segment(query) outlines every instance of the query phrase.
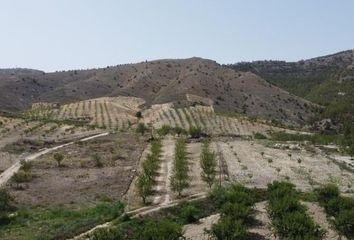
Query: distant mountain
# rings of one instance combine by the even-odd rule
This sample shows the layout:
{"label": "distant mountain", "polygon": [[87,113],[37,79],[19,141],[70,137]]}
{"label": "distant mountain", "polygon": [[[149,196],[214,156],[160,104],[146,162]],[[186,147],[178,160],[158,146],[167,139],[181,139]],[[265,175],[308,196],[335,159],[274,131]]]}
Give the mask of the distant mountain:
{"label": "distant mountain", "polygon": [[338,121],[345,121],[349,124],[354,124],[354,50],[349,50],[326,56],[296,62],[274,61],[260,61],[236,63],[227,66],[236,71],[248,71],[258,75],[269,82],[278,86],[294,94],[305,98],[313,102],[327,106],[321,117],[329,117]]}
{"label": "distant mountain", "polygon": [[63,103],[105,96],[132,96],[144,98],[148,105],[160,103],[173,102],[177,105],[189,101],[187,94],[207,98],[217,112],[238,113],[244,113],[250,116],[255,116],[287,122],[298,123],[303,123],[305,119],[313,115],[316,107],[311,103],[293,95],[265,81],[254,73],[238,71],[219,65],[214,61],[197,58],[175,60],[159,60],[134,64],[129,64],[99,69],[56,72],[52,73],[24,74],[0,75],[0,109],[10,111],[23,110],[30,107],[33,102],[56,102]]}

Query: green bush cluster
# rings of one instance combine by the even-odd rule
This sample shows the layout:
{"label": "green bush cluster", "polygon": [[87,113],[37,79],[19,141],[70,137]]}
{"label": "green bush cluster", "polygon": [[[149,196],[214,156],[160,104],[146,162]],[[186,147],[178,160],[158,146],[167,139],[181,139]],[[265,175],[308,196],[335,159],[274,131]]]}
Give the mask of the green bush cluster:
{"label": "green bush cluster", "polygon": [[310,217],[306,212],[306,208],[300,203],[300,198],[293,184],[288,182],[276,182],[269,184],[267,189],[268,203],[267,210],[272,220],[272,224],[278,235],[282,239],[296,240],[299,239],[322,239],[325,233],[320,228]]}
{"label": "green bush cluster", "polygon": [[198,138],[202,137],[203,133],[202,129],[199,127],[190,127],[189,130],[189,135],[193,138]]}
{"label": "green bush cluster", "polygon": [[146,198],[151,194],[153,185],[155,181],[155,177],[157,176],[158,172],[159,164],[160,160],[160,156],[162,149],[162,144],[160,140],[156,140],[152,142],[150,150],[152,152],[148,154],[145,160],[142,164],[142,170],[138,175],[136,183],[137,190],[139,195],[142,199],[144,204],[146,203]]}
{"label": "green bush cluster", "polygon": [[12,176],[12,180],[16,183],[16,188],[18,189],[22,188],[22,184],[25,183],[27,183],[31,181],[33,176],[31,170],[32,166],[30,162],[23,160],[22,159],[20,163],[21,165],[21,166],[19,170]]}
{"label": "green bush cluster", "polygon": [[340,196],[340,192],[337,186],[332,184],[328,184],[321,187],[315,190],[317,198],[321,206],[325,208],[326,213],[330,216],[334,217],[333,223],[338,231],[349,239],[354,239],[354,199],[352,198]]}
{"label": "green bush cluster", "polygon": [[95,231],[91,234],[90,239],[95,240],[111,240],[124,239],[131,240],[135,239],[144,240],[174,240],[183,239],[182,225],[173,222],[165,219],[158,220],[148,219],[132,219],[125,222],[120,223],[120,225],[116,226],[106,229],[99,229]]}
{"label": "green bush cluster", "polygon": [[266,137],[264,134],[257,132],[254,134],[254,138],[257,139],[267,139],[267,135]]}
{"label": "green bush cluster", "polygon": [[182,195],[182,191],[189,186],[189,174],[188,176],[189,169],[189,165],[187,155],[186,147],[186,143],[184,139],[182,138],[181,138],[176,141],[174,154],[173,167],[171,179],[171,189],[174,191],[178,193],[178,197]]}
{"label": "green bush cluster", "polygon": [[161,136],[165,136],[169,134],[181,136],[179,135],[185,135],[187,134],[186,130],[182,128],[177,126],[178,127],[172,127],[168,125],[163,125],[161,128],[157,129],[157,133]]}
{"label": "green bush cluster", "polygon": [[39,207],[18,207],[10,223],[3,227],[0,224],[0,239],[5,234],[5,239],[68,239],[88,230],[97,225],[119,217],[124,211],[124,205],[120,201],[112,203],[103,203],[90,208],[84,207],[77,209],[72,209],[64,207],[47,208],[38,206]]}
{"label": "green bush cluster", "polygon": [[210,196],[221,211],[221,216],[217,223],[212,225],[211,230],[206,230],[213,238],[218,239],[247,239],[248,233],[247,229],[254,221],[254,211],[252,207],[254,204],[256,199],[253,194],[250,190],[241,185],[236,184],[224,187],[218,187],[213,190]]}
{"label": "green bush cluster", "polygon": [[10,213],[15,210],[14,201],[14,199],[6,189],[0,189],[0,226],[5,224],[9,223],[10,219]]}

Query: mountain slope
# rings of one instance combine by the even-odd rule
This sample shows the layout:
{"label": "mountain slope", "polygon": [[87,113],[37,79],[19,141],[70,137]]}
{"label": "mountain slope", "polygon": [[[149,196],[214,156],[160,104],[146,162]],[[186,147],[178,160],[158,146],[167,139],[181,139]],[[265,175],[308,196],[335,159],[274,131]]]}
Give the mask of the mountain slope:
{"label": "mountain slope", "polygon": [[30,107],[33,102],[56,102],[63,103],[106,96],[133,96],[143,98],[147,105],[169,102],[173,102],[177,105],[194,104],[187,100],[187,94],[208,98],[217,112],[231,112],[244,113],[251,116],[257,116],[286,122],[301,123],[313,114],[315,106],[309,102],[294,96],[268,83],[253,73],[237,71],[222,66],[213,61],[199,58],[176,60],[161,60],[109,67],[102,69],[80,70],[50,73],[30,74],[26,75],[20,74],[8,76],[0,76],[0,94],[1,98],[0,109],[9,111],[22,110]]}
{"label": "mountain slope", "polygon": [[313,102],[327,106],[321,116],[323,118],[328,117],[341,122],[346,122],[347,126],[353,124],[354,118],[354,50],[350,50],[326,56],[295,62],[273,61],[260,61],[239,63],[227,66],[237,71],[250,71],[260,76],[269,82],[281,87],[294,94],[305,98]]}

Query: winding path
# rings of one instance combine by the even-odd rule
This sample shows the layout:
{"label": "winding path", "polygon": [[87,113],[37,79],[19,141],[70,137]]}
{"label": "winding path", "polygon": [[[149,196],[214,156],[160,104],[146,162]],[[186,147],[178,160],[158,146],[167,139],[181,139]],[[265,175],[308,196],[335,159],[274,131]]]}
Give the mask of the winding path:
{"label": "winding path", "polygon": [[[0,187],[4,186],[15,173],[20,169],[21,165],[20,160],[17,161],[17,162],[3,172],[0,176]],[[41,156],[48,153],[52,152],[56,150],[72,144],[76,141],[71,142],[43,150],[28,156],[23,160],[28,161],[32,161]],[[84,138],[79,140],[79,141],[83,142],[100,137],[108,135],[109,133],[105,132],[107,133],[103,133]]]}

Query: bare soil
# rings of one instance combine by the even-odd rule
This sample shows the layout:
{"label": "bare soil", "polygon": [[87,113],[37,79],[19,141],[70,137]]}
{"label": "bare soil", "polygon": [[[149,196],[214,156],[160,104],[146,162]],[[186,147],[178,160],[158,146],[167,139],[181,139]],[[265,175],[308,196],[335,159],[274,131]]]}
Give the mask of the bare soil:
{"label": "bare soil", "polygon": [[353,189],[354,178],[353,174],[345,169],[341,168],[326,156],[320,153],[313,152],[309,152],[302,148],[298,150],[284,149],[279,149],[274,147],[274,143],[266,141],[251,141],[239,139],[216,141],[220,148],[219,148],[227,163],[231,181],[241,182],[247,186],[254,187],[265,188],[267,184],[275,180],[289,180],[299,188],[305,191],[310,191],[315,187],[325,183],[333,183],[338,184],[340,188],[343,192],[347,191],[351,192]]}
{"label": "bare soil", "polygon": [[[19,203],[27,205],[34,205],[57,206],[64,205],[73,206],[92,205],[102,201],[108,201],[121,198],[126,193],[131,182],[135,174],[138,160],[146,144],[146,139],[135,134],[124,133],[120,134],[115,134],[81,143],[73,144],[56,151],[66,156],[61,167],[58,167],[51,154],[44,155],[33,162],[32,173],[35,177],[27,185],[24,190],[17,190],[9,184],[7,185]],[[100,156],[103,167],[97,167],[92,157],[94,153]]]}

